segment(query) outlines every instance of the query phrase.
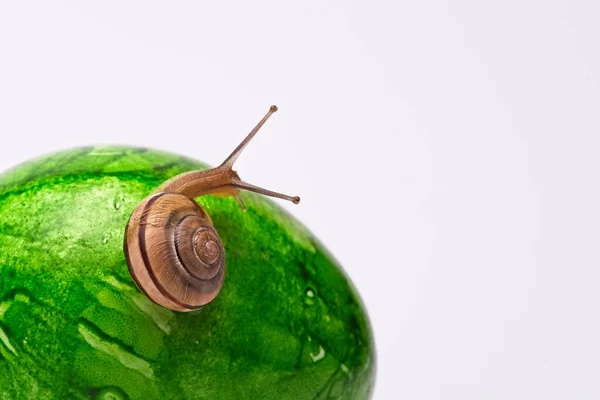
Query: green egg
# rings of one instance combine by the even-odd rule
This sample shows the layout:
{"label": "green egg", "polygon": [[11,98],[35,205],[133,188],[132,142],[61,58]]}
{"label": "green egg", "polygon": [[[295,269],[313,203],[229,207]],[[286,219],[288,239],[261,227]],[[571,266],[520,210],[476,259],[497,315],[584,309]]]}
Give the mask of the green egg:
{"label": "green egg", "polygon": [[124,147],[89,147],[60,152],[28,162],[0,175],[0,399],[276,399],[369,399],[374,380],[375,360],[373,338],[366,312],[355,289],[336,261],[309,231],[272,201],[254,193],[241,193],[248,211],[243,212],[233,197],[200,196],[196,200],[208,213],[221,238],[226,256],[226,274],[220,294],[206,306],[194,312],[174,312],[151,301],[136,285],[129,272],[123,249],[124,233],[129,217],[137,205],[167,179],[186,171],[207,169],[205,164],[173,154],[153,150]]}

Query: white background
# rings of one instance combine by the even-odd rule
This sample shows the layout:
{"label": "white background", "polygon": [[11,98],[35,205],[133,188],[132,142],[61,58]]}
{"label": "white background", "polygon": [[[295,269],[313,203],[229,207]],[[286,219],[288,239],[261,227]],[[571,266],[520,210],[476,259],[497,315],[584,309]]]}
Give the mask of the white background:
{"label": "white background", "polygon": [[362,295],[371,315],[378,352],[378,374],[374,399],[600,399],[600,191],[598,187],[600,131],[600,1],[465,1],[397,1],[380,1],[94,2],[0,2],[0,169],[60,148],[99,143],[133,144],[174,151],[215,164],[220,162],[274,102],[281,108],[238,161],[240,176],[253,183],[303,196],[301,205],[281,204],[306,224],[341,261]]}

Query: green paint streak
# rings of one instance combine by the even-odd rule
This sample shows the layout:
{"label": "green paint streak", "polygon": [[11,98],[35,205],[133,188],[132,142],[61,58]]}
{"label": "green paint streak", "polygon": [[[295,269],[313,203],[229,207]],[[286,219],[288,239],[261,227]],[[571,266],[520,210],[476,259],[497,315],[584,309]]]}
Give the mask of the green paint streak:
{"label": "green paint streak", "polygon": [[271,201],[254,194],[242,194],[249,211],[243,213],[234,199],[204,196],[196,200],[208,211],[223,241],[227,256],[227,272],[224,287],[215,301],[197,313],[175,313],[153,304],[137,289],[128,272],[122,248],[125,225],[134,207],[165,180],[184,171],[207,168],[202,163],[164,152],[126,147],[103,147],[64,151],[22,165],[0,175],[0,316],[3,328],[0,340],[0,398],[84,398],[118,395],[126,399],[322,399],[327,398],[368,399],[374,379],[374,348],[368,319],[360,298],[336,261],[305,227]]}
{"label": "green paint streak", "polygon": [[4,315],[11,305],[12,303],[11,301],[7,301],[0,304],[0,320],[2,319]]}
{"label": "green paint streak", "polygon": [[146,314],[151,318],[159,328],[167,334],[169,334],[171,330],[169,324],[174,316],[173,312],[154,303],[150,300],[143,294],[138,294],[133,297],[134,303]]}
{"label": "green paint streak", "polygon": [[17,353],[13,346],[11,344],[8,337],[7,336],[3,329],[0,326],[0,341],[15,355],[17,355]]}
{"label": "green paint streak", "polygon": [[79,332],[85,340],[89,344],[96,349],[113,357],[126,367],[137,371],[147,378],[152,379],[154,374],[153,371],[148,362],[133,355],[125,351],[115,344],[107,342],[98,336],[91,330],[83,324],[79,324],[78,327]]}
{"label": "green paint streak", "polygon": [[109,284],[115,288],[120,291],[124,291],[133,290],[133,288],[123,283],[118,281],[114,276],[107,276],[103,278],[103,281]]}

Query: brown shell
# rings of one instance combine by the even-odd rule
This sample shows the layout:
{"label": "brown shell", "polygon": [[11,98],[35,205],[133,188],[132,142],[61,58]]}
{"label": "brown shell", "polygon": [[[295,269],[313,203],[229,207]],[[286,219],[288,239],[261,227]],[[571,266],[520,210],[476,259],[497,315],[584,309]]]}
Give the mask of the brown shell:
{"label": "brown shell", "polygon": [[176,311],[192,311],[200,308],[212,301],[218,294],[222,286],[225,274],[225,252],[221,241],[207,213],[193,200],[181,194],[173,193],[158,193],[142,201],[134,211],[128,223],[125,236],[124,248],[130,273],[137,285],[151,300],[160,305]]}

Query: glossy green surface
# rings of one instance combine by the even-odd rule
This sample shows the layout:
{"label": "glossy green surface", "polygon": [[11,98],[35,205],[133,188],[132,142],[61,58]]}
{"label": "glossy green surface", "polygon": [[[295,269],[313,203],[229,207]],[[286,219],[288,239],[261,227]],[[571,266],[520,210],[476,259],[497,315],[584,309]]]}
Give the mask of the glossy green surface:
{"label": "glossy green surface", "polygon": [[141,149],[112,147],[69,150],[26,163],[0,176],[0,399],[34,398],[165,399],[367,399],[374,379],[374,349],[368,319],[356,291],[333,259],[307,230],[272,202],[253,194],[242,194],[249,211],[243,213],[233,198],[202,197],[197,200],[207,209],[223,241],[227,256],[227,273],[221,294],[205,308],[195,313],[176,313],[153,304],[136,288],[128,272],[122,248],[125,225],[135,205],[166,179],[187,170],[205,168],[204,164],[167,153]]}

